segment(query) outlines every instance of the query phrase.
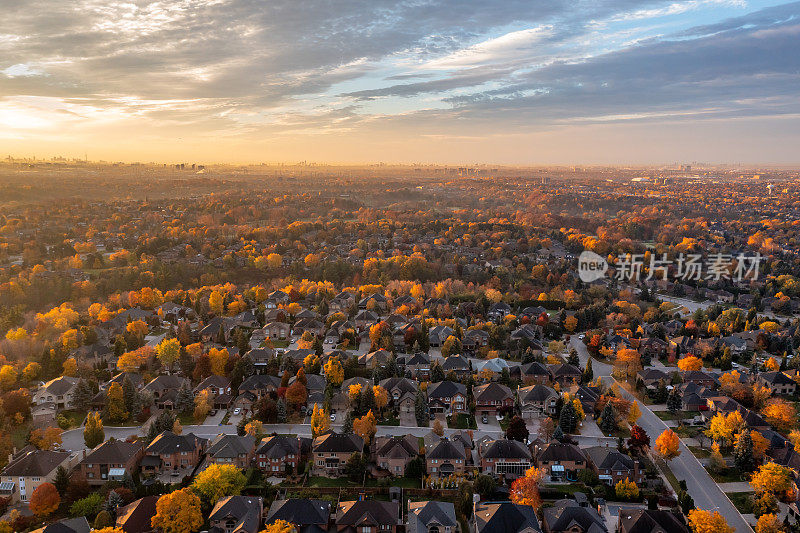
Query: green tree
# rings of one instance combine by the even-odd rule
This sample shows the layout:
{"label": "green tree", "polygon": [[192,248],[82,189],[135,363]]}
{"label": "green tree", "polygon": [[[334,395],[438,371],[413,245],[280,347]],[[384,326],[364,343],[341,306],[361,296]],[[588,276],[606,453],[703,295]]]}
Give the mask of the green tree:
{"label": "green tree", "polygon": [[733,454],[734,464],[739,471],[746,472],[750,472],[754,470],[756,466],[756,462],[753,453],[753,445],[750,430],[745,428],[739,435]]}
{"label": "green tree", "polygon": [[492,495],[496,487],[496,483],[493,477],[487,475],[481,474],[476,477],[474,484],[474,490],[481,495],[483,499],[485,499]]}
{"label": "green tree", "polygon": [[75,389],[73,396],[73,401],[76,409],[83,410],[88,410],[92,399],[95,394],[90,384],[85,380],[81,379]]}
{"label": "green tree", "polygon": [[87,414],[86,423],[84,429],[84,440],[87,448],[93,449],[94,448],[105,440],[105,436],[103,428],[102,420],[99,413],[95,412],[91,412]]}
{"label": "green tree", "polygon": [[70,479],[70,474],[67,469],[62,466],[64,465],[59,465],[56,470],[56,471],[53,483],[61,497],[65,497],[69,485]]}
{"label": "green tree", "polygon": [[428,405],[426,401],[424,392],[420,389],[417,388],[415,402],[415,414],[417,425],[420,427],[427,427],[429,419],[428,410]]}
{"label": "green tree", "polygon": [[360,453],[356,452],[351,455],[346,464],[344,470],[345,474],[353,481],[360,482],[363,480],[366,470],[367,463],[365,457]]}
{"label": "green tree", "polygon": [[578,419],[574,406],[572,402],[566,402],[561,411],[559,419],[559,428],[565,433],[573,433],[577,427]]}
{"label": "green tree", "polygon": [[430,375],[431,382],[436,383],[440,382],[445,380],[445,374],[441,366],[438,362],[432,363]]}
{"label": "green tree", "polygon": [[682,396],[678,387],[674,387],[669,393],[666,401],[667,407],[673,413],[681,410],[682,406]]}
{"label": "green tree", "polygon": [[618,427],[615,410],[609,400],[605,405],[603,410],[601,414],[600,429],[606,434],[614,432]]}
{"label": "green tree", "polygon": [[590,383],[593,379],[594,376],[592,366],[592,361],[591,356],[587,362],[586,367],[582,375],[582,383],[586,384]]}

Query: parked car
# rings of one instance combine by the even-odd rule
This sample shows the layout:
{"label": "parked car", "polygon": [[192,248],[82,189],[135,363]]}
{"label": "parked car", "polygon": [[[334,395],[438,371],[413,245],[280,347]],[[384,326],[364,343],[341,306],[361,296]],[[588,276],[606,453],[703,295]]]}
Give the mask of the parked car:
{"label": "parked car", "polygon": [[334,414],[331,414],[330,416],[330,420],[333,421],[335,421],[335,417],[336,418]]}
{"label": "parked car", "polygon": [[235,415],[239,415],[241,413],[241,409],[237,407],[237,408],[234,409],[233,414]]}
{"label": "parked car", "polygon": [[488,417],[487,415],[483,415],[481,419],[481,420],[483,424],[488,424]]}

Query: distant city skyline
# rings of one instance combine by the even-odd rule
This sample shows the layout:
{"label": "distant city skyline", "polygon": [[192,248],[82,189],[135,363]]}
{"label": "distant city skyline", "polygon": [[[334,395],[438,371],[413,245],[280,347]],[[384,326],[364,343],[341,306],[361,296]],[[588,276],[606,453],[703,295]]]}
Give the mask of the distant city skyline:
{"label": "distant city skyline", "polygon": [[513,0],[498,2],[452,1],[358,2],[218,0],[132,1],[77,0],[73,2],[9,0],[0,7],[5,22],[0,41],[0,154],[21,157],[59,155],[90,160],[225,163],[308,160],[323,163],[416,163],[526,165],[650,165],[695,162],[800,165],[800,4],[759,0],[619,0],[540,2]]}

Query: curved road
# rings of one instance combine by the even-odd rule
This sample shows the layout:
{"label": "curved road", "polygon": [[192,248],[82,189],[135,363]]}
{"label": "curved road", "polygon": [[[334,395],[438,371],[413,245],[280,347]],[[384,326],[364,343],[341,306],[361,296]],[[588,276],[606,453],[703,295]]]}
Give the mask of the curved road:
{"label": "curved road", "polygon": [[[724,517],[729,525],[735,528],[736,533],[752,533],[752,529],[728,498],[685,444],[681,440],[680,447],[681,454],[669,463],[670,468],[677,479],[686,481],[688,492],[693,499],[697,508],[712,511],[717,510]],[[646,406],[626,390],[622,388],[623,395],[629,400],[636,401],[641,411],[642,415],[637,422],[647,433],[653,442],[668,426]],[[616,381],[611,375],[612,366],[593,359],[592,366],[595,378],[599,376],[605,381]],[[589,356],[588,351],[582,341],[573,335],[570,343],[578,352],[581,363],[584,368]]]}

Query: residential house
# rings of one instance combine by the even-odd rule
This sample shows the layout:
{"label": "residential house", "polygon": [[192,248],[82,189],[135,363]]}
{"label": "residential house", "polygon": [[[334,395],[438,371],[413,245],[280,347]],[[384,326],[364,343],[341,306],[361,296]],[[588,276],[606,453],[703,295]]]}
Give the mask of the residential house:
{"label": "residential house", "polygon": [[671,511],[647,509],[628,509],[620,507],[619,512],[617,533],[689,533],[689,529],[677,515]]}
{"label": "residential house", "polygon": [[665,372],[656,368],[646,368],[637,372],[637,379],[642,381],[645,387],[657,387],[662,379],[666,383],[670,383],[671,377]]}
{"label": "residential house", "polygon": [[472,525],[475,533],[542,533],[533,507],[526,505],[521,505],[510,502],[474,502],[473,509]]}
{"label": "residential house", "polygon": [[471,370],[469,361],[466,357],[459,355],[453,355],[446,358],[442,362],[442,369],[446,375],[453,371],[459,379],[461,379],[471,374]]}
{"label": "residential house", "polygon": [[255,462],[256,466],[269,475],[279,477],[287,473],[292,473],[297,471],[297,467],[301,459],[301,451],[299,438],[282,435],[272,435],[262,439],[255,452]]}
{"label": "residential house", "polygon": [[554,416],[556,412],[556,406],[559,395],[554,389],[540,384],[518,388],[518,395],[521,406],[522,416],[525,420]]}
{"label": "residential house", "polygon": [[481,470],[484,474],[491,474],[500,477],[516,478],[523,475],[532,465],[532,456],[530,451],[523,442],[507,439],[499,439],[487,442],[480,450]]}
{"label": "residential house", "polygon": [[41,528],[32,531],[29,533],[89,533],[91,529],[87,519],[83,516],[75,518],[64,519],[53,522]]}
{"label": "residential house", "polygon": [[426,464],[426,470],[428,475],[436,477],[444,477],[454,474],[464,474],[466,468],[467,454],[463,443],[459,442],[455,442],[441,437],[438,441],[426,446],[426,452],[425,456]]}
{"label": "residential house", "polygon": [[574,444],[555,442],[551,442],[544,447],[536,457],[537,466],[544,470],[544,476],[546,480],[553,481],[576,481],[578,478],[578,472],[587,468],[587,459],[582,450]]}
{"label": "residential house", "polygon": [[384,436],[376,437],[373,447],[373,460],[378,467],[397,477],[403,476],[409,463],[419,455],[419,447],[418,438],[412,435],[406,435],[404,436]]}
{"label": "residential house", "polygon": [[217,502],[210,514],[208,520],[210,527],[210,532],[219,533],[257,533],[260,529],[263,511],[263,498],[255,496],[248,496],[234,495],[224,497]]}
{"label": "residential house", "polygon": [[243,470],[249,467],[254,454],[255,444],[255,437],[251,435],[238,436],[240,435],[219,434],[209,442],[206,452],[206,464],[231,464]]}
{"label": "residential house", "polygon": [[165,431],[156,437],[145,450],[145,456],[141,461],[141,470],[144,475],[158,474],[169,471],[191,471],[198,464],[207,444],[207,439],[198,437],[191,433],[183,435],[177,435],[170,431]]}
{"label": "residential house", "polygon": [[611,486],[615,486],[618,482],[628,480],[640,485],[644,480],[644,474],[641,470],[638,461],[621,452],[615,448],[604,446],[597,446],[587,448],[583,450],[589,460],[589,464],[598,476],[600,480]]}
{"label": "residential house", "polygon": [[[416,392],[419,388],[419,383],[408,378],[397,377],[393,378],[388,378],[380,381],[379,385],[387,391],[391,405],[402,412],[414,412],[413,400],[415,400]],[[409,409],[408,402],[403,403],[403,400],[408,398],[412,399],[412,404]]]}
{"label": "residential house", "polygon": [[389,502],[372,499],[364,499],[355,501],[340,501],[337,506],[334,523],[336,533],[348,533],[352,532],[365,533],[398,533],[401,528],[401,520],[399,506],[397,502]]}
{"label": "residential house", "polygon": [[455,333],[453,329],[447,326],[442,326],[440,325],[432,327],[429,331],[429,342],[431,347],[438,347],[442,346],[447,339],[451,336],[455,336]]}
{"label": "residential house", "polygon": [[607,533],[607,529],[603,520],[595,509],[588,506],[583,506],[573,499],[565,499],[555,502],[554,506],[542,508],[542,528],[545,533]]}
{"label": "residential house", "polygon": [[518,366],[516,366],[511,369],[510,373],[512,377],[516,377],[522,381],[525,385],[536,384],[547,384],[551,378],[550,370],[543,364],[536,361]]}
{"label": "residential house", "polygon": [[422,381],[426,381],[430,379],[431,362],[428,354],[421,352],[417,352],[406,359],[405,364],[405,369],[407,373],[410,373],[413,378]]}
{"label": "residential house", "polygon": [[54,481],[57,468],[62,466],[70,471],[78,459],[78,455],[63,451],[39,450],[27,445],[23,450],[10,458],[9,463],[0,473],[0,496],[11,498],[11,503],[28,502],[31,495],[41,484]]}
{"label": "residential house", "polygon": [[562,364],[557,364],[547,365],[550,372],[551,380],[560,384],[561,387],[565,387],[571,384],[579,384],[583,373],[579,368],[570,364],[564,363]]}
{"label": "residential house", "polygon": [[294,525],[298,533],[324,533],[328,531],[328,525],[330,518],[330,502],[322,500],[304,499],[276,499],[271,505],[266,518],[266,524],[272,524],[279,519]]}
{"label": "residential house", "polygon": [[494,382],[483,385],[474,387],[473,391],[476,407],[475,409],[476,415],[485,416],[494,416],[502,412],[506,412],[512,409],[514,405],[514,396],[511,390],[507,386]]}
{"label": "residential house", "polygon": [[270,348],[256,348],[250,350],[244,354],[244,357],[250,360],[257,369],[261,369],[266,367],[276,355],[275,349]]}
{"label": "residential house", "polygon": [[156,513],[156,506],[159,496],[146,496],[117,509],[116,527],[121,529],[126,533],[153,533],[157,530],[151,524],[151,519]]}
{"label": "residential house", "polygon": [[786,395],[790,395],[795,393],[797,386],[796,382],[783,372],[777,371],[770,372],[762,372],[759,374],[757,379],[760,384],[770,389],[772,394]]}
{"label": "residential house", "polygon": [[358,361],[360,365],[364,365],[367,369],[383,368],[388,364],[392,357],[392,353],[386,350],[381,349],[360,356]]}
{"label": "residential house", "polygon": [[210,391],[213,402],[214,408],[221,409],[227,409],[230,405],[233,399],[233,393],[229,378],[225,376],[215,375],[211,375],[202,381],[194,390],[195,395],[204,390]]}
{"label": "residential house", "polygon": [[701,371],[682,371],[680,374],[683,382],[686,383],[691,382],[705,387],[712,388],[718,387],[719,383],[717,379],[714,375]]}
{"label": "residential house", "polygon": [[51,380],[47,382],[34,393],[32,400],[33,404],[38,405],[49,403],[53,403],[58,410],[69,409],[74,408],[74,399],[73,401],[74,392],[80,380],[74,377],[62,377]]}
{"label": "residential house", "polygon": [[33,426],[34,428],[43,429],[57,426],[57,409],[55,403],[43,403],[31,407],[31,415]]}
{"label": "residential house", "polygon": [[315,475],[329,477],[340,477],[348,460],[354,453],[361,453],[364,446],[363,440],[358,435],[329,432],[314,439],[312,446],[313,463],[312,472]]}
{"label": "residential house", "polygon": [[139,440],[132,442],[118,440],[113,437],[100,444],[89,453],[84,455],[77,467],[77,471],[84,477],[90,486],[101,486],[110,480],[121,480],[126,472],[130,473],[134,471],[138,462],[144,456],[144,444]]}
{"label": "residential house", "polygon": [[505,318],[507,315],[511,314],[511,309],[510,305],[504,302],[497,302],[491,306],[487,312],[487,317],[491,320],[497,320]]}
{"label": "residential house", "polygon": [[480,329],[472,329],[465,332],[462,341],[462,346],[464,350],[471,353],[474,352],[480,348],[488,345],[489,338],[489,334],[487,331]]}
{"label": "residential house", "polygon": [[172,409],[177,398],[178,391],[184,386],[191,385],[187,379],[176,375],[162,374],[150,381],[142,390],[152,394],[155,403],[159,408],[166,409]]}
{"label": "residential house", "polygon": [[279,387],[280,389],[281,378],[275,376],[263,374],[253,374],[245,379],[239,387],[238,390],[239,394],[249,392],[257,398],[260,398],[271,393],[276,392]]}
{"label": "residential house", "polygon": [[459,524],[456,517],[454,504],[452,502],[434,501],[423,501],[413,502],[409,501],[408,506],[406,533],[460,533]]}
{"label": "residential house", "polygon": [[429,385],[427,390],[429,410],[432,413],[438,413],[456,414],[460,413],[469,414],[469,407],[467,404],[467,390],[464,384],[445,380],[438,383],[433,383]]}
{"label": "residential house", "polygon": [[580,401],[585,414],[593,414],[595,411],[595,406],[602,393],[601,387],[597,386],[579,385],[573,385],[567,388],[568,392]]}
{"label": "residential house", "polygon": [[277,340],[284,341],[290,338],[291,334],[291,326],[287,323],[278,320],[267,322],[262,329],[265,338],[275,341]]}

